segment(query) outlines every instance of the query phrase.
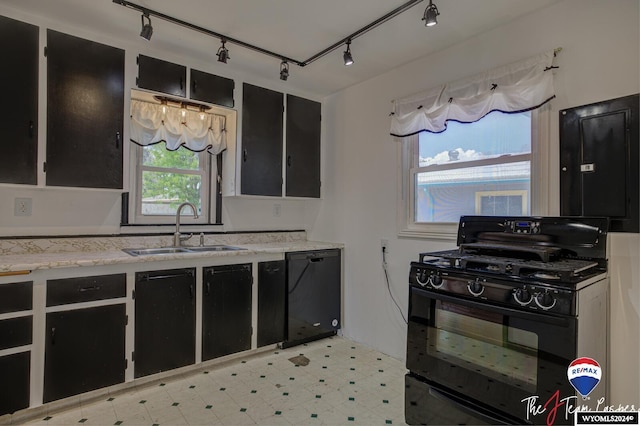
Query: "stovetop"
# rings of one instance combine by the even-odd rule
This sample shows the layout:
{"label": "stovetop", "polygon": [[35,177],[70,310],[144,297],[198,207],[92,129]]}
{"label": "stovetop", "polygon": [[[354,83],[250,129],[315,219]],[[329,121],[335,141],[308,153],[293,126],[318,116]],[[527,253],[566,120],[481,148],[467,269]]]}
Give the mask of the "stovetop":
{"label": "stovetop", "polygon": [[470,272],[510,278],[516,277],[522,280],[533,280],[568,284],[578,282],[591,276],[602,272],[599,261],[591,260],[561,258],[551,261],[547,261],[517,257],[490,256],[482,254],[468,253],[456,249],[446,251],[421,253],[419,262],[442,270]]}

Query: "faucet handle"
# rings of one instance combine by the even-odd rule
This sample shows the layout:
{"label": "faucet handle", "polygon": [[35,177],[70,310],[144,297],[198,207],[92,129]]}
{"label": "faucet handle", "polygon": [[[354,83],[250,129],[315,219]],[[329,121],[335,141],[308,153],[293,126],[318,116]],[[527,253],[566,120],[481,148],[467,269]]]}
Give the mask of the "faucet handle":
{"label": "faucet handle", "polygon": [[199,245],[202,246],[204,246],[204,233],[202,232],[201,231],[200,236]]}
{"label": "faucet handle", "polygon": [[192,233],[187,236],[188,235],[180,235],[180,241],[184,241],[189,240],[192,236],[193,238],[193,233]]}

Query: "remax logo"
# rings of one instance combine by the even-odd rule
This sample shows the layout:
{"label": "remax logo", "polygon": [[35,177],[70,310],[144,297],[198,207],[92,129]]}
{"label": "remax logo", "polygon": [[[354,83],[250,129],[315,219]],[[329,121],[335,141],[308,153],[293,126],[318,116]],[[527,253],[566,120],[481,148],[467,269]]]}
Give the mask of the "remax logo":
{"label": "remax logo", "polygon": [[572,361],[567,370],[567,375],[570,383],[583,398],[586,398],[597,385],[600,381],[602,377],[602,371],[598,362],[593,359],[586,357],[582,357]]}

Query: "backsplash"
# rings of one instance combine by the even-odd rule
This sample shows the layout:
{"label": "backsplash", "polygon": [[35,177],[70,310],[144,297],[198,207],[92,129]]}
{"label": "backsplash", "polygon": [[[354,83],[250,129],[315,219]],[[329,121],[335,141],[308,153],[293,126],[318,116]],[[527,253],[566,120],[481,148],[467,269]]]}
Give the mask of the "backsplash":
{"label": "backsplash", "polygon": [[[70,252],[92,252],[118,250],[126,248],[139,248],[162,247],[173,245],[173,236],[168,235],[164,236],[84,237],[9,239],[0,239],[0,256],[9,255]],[[223,244],[249,244],[272,243],[302,241],[306,240],[306,231],[294,231],[292,232],[266,232],[227,234],[204,234],[204,245]],[[190,239],[182,244],[186,246],[199,244],[199,235],[195,235]]]}

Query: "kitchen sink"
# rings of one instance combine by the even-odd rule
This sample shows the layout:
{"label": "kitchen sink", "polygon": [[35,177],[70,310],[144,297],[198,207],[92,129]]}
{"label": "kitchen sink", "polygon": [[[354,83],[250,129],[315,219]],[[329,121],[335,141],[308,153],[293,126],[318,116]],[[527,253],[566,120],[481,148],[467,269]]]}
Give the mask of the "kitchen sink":
{"label": "kitchen sink", "polygon": [[213,251],[220,251],[245,250],[244,248],[226,245],[211,245],[209,246],[179,247],[144,248],[130,249],[123,249],[123,251],[132,256],[153,255],[167,254],[186,253],[204,252]]}

